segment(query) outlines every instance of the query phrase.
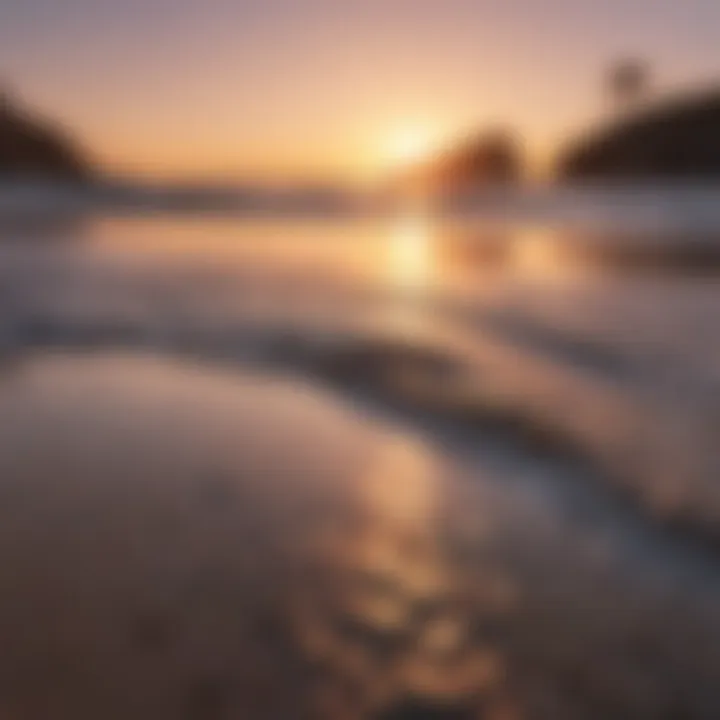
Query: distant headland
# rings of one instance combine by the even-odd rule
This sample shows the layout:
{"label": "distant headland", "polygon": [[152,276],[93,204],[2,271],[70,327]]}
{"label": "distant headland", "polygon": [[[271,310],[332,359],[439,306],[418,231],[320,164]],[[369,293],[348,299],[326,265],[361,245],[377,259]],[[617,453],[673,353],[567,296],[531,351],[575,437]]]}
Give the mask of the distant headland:
{"label": "distant headland", "polygon": [[92,163],[71,137],[55,124],[27,110],[7,94],[0,91],[0,179],[25,180],[56,180],[80,182],[91,179],[93,175]]}
{"label": "distant headland", "polygon": [[560,156],[558,177],[567,180],[604,180],[703,179],[720,178],[720,90],[715,90],[664,101],[624,117],[573,144]]}

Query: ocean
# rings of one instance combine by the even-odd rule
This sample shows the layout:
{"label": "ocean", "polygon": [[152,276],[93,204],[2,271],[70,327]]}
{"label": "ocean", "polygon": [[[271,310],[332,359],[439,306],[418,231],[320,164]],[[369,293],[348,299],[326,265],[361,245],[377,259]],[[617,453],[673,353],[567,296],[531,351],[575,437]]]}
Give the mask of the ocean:
{"label": "ocean", "polygon": [[720,235],[720,187],[501,190],[445,207],[343,212],[294,211],[116,205],[50,189],[12,189],[0,203],[0,505],[2,577],[0,705],[12,717],[60,717],[437,718],[708,718],[720,717]]}

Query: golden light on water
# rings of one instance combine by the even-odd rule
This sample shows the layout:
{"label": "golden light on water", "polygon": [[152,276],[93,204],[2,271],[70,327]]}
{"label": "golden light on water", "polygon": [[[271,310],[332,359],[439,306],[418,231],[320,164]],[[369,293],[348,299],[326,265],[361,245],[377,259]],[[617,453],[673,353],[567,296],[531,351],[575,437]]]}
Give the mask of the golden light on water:
{"label": "golden light on water", "polygon": [[438,494],[439,489],[432,460],[422,447],[401,436],[390,440],[382,446],[368,469],[363,473],[359,487],[362,492],[364,509],[375,517],[382,517],[383,521],[396,527],[426,532],[431,531],[433,517],[437,510]]}
{"label": "golden light on water", "polygon": [[432,283],[435,260],[431,225],[427,218],[419,214],[413,214],[399,219],[391,232],[390,245],[389,271],[391,284],[398,288],[408,290],[420,290],[427,287]]}
{"label": "golden light on water", "polygon": [[557,255],[557,239],[554,232],[550,229],[539,227],[527,227],[519,230],[513,244],[512,256],[516,268],[529,274],[536,275],[542,275],[557,274],[561,268]]}

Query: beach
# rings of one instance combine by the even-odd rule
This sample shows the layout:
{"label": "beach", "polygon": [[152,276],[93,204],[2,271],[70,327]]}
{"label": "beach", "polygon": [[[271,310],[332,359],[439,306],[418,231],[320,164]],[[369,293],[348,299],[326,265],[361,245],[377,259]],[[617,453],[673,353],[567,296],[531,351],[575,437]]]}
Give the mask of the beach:
{"label": "beach", "polygon": [[[720,576],[717,545],[720,508],[714,435],[717,413],[717,289],[711,266],[702,273],[654,262],[618,267],[577,252],[585,235],[544,225],[508,230],[431,226],[426,217],[365,221],[81,216],[77,221],[9,232],[1,246],[0,454],[2,553],[0,712],[11,718],[448,718],[715,718],[720,712]],[[670,240],[652,246],[651,258],[665,257]]]}

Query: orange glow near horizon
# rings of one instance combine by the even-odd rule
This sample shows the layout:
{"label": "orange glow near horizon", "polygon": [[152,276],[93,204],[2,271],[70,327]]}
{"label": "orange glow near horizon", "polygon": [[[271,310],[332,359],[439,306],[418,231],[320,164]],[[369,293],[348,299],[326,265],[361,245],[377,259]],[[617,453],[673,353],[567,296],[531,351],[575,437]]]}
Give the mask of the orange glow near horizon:
{"label": "orange glow near horizon", "polygon": [[169,133],[161,145],[142,135],[118,135],[109,142],[98,135],[96,146],[112,149],[98,154],[98,162],[112,170],[132,175],[171,179],[181,177],[216,180],[251,179],[266,181],[292,181],[333,180],[352,183],[381,180],[391,173],[430,160],[457,134],[448,120],[448,128],[408,123],[406,128],[388,120],[387,129],[369,130],[355,138],[340,139],[328,138],[327,142],[299,143],[296,138],[286,137],[252,143],[239,133],[231,145],[224,134],[215,138],[192,135],[186,138],[180,134],[181,128]]}

